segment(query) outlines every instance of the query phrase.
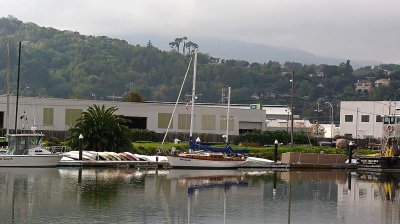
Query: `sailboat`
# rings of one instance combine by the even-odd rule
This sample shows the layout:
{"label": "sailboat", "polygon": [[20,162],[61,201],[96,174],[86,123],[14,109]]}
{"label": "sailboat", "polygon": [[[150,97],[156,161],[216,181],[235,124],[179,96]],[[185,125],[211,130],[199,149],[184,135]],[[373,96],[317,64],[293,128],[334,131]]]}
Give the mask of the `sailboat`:
{"label": "sailboat", "polygon": [[235,150],[231,148],[228,141],[229,121],[230,93],[230,88],[229,86],[227,117],[227,127],[226,131],[225,140],[226,146],[219,148],[211,147],[207,145],[200,144],[197,138],[196,142],[193,137],[194,110],[196,95],[195,89],[196,85],[196,77],[197,55],[197,48],[194,53],[193,80],[192,92],[191,99],[191,115],[189,141],[189,153],[183,153],[167,155],[168,162],[172,168],[237,168],[246,161],[244,154],[249,152],[246,150]]}

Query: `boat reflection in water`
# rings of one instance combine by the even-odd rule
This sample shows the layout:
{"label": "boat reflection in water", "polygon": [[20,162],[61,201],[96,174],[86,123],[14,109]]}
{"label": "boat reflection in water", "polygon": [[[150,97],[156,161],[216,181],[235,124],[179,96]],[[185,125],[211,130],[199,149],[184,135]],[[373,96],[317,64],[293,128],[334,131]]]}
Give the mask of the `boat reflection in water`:
{"label": "boat reflection in water", "polygon": [[166,178],[173,179],[177,179],[180,184],[187,186],[188,190],[188,194],[191,195],[197,191],[204,189],[221,188],[227,190],[233,186],[244,187],[248,187],[248,182],[244,180],[244,173],[240,171],[236,170],[191,170],[171,169]]}
{"label": "boat reflection in water", "polygon": [[[218,198],[222,195],[219,190],[223,190],[223,202],[219,206],[214,206],[213,210],[218,210],[218,207],[223,207],[223,223],[226,223],[227,212],[227,199],[231,194],[230,188],[233,187],[239,188],[240,187],[248,187],[248,182],[244,180],[246,174],[237,170],[191,170],[171,169],[167,177],[168,179],[177,180],[177,183],[187,187],[188,198],[187,199],[187,223],[191,223],[192,219],[196,220],[194,212],[196,209],[192,209],[192,204],[202,200],[199,198],[206,198],[210,196],[209,194],[202,196],[200,191],[217,191],[215,197]],[[207,221],[211,223],[218,222],[218,215],[215,214],[213,219]],[[217,203],[219,204],[217,199]]]}

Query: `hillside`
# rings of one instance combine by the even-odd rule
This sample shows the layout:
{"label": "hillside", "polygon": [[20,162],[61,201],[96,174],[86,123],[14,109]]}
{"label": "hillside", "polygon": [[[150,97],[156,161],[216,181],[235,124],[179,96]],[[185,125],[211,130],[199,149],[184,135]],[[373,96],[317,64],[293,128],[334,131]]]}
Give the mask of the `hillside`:
{"label": "hillside", "polygon": [[[47,97],[99,99],[106,99],[112,96],[121,96],[132,90],[138,91],[148,101],[175,101],[190,57],[187,51],[178,50],[164,51],[153,46],[150,41],[146,46],[132,45],[126,41],[102,36],[85,36],[73,31],[62,31],[51,28],[41,27],[32,23],[25,23],[13,17],[0,18],[0,80],[2,84],[2,91],[4,95],[7,71],[7,59],[10,58],[11,90],[15,95],[18,54],[18,41],[24,41],[21,56],[21,91],[25,89],[24,95]],[[203,94],[199,97],[198,102],[217,103],[221,101],[221,92],[224,87],[232,86],[232,103],[289,104],[291,91],[291,72],[295,70],[295,103],[296,113],[312,119],[317,115],[314,113],[316,101],[328,101],[335,105],[341,100],[388,100],[400,95],[399,81],[400,65],[383,65],[372,67],[364,67],[353,71],[350,60],[337,65],[315,64],[304,65],[294,62],[279,63],[272,61],[261,63],[252,63],[242,60],[226,60],[202,53],[201,43],[198,43],[200,51],[198,63],[198,81],[197,92]],[[389,86],[374,87],[367,93],[357,94],[354,87],[355,82],[368,78],[372,82],[381,78],[391,78]],[[322,121],[329,121],[329,109],[318,115]],[[190,93],[190,80],[183,93]],[[8,55],[7,46],[9,41],[10,52]]]}

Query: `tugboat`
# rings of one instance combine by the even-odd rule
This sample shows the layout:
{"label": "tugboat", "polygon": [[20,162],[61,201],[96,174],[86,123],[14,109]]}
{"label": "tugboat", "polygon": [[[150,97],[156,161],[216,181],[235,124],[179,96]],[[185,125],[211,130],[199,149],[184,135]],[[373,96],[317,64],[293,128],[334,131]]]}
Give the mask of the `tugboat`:
{"label": "tugboat", "polygon": [[400,169],[399,144],[398,140],[400,136],[400,115],[383,115],[383,131],[382,146],[380,152],[380,156],[374,157],[363,157],[359,158],[360,164],[357,168],[361,170],[380,171],[386,171],[395,170],[399,171]]}

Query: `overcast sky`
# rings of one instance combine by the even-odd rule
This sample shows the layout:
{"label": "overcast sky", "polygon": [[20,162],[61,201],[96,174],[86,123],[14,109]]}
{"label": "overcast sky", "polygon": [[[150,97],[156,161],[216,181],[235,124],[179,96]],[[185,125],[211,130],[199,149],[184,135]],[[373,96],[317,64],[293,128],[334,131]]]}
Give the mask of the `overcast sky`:
{"label": "overcast sky", "polygon": [[0,0],[0,17],[11,15],[25,22],[32,22],[41,26],[52,27],[63,30],[74,30],[86,35],[104,35],[116,38],[135,34],[174,37],[186,36],[194,39],[202,37],[219,38],[226,38],[274,46],[300,49],[321,56],[362,59],[400,64],[400,0],[111,0]]}

